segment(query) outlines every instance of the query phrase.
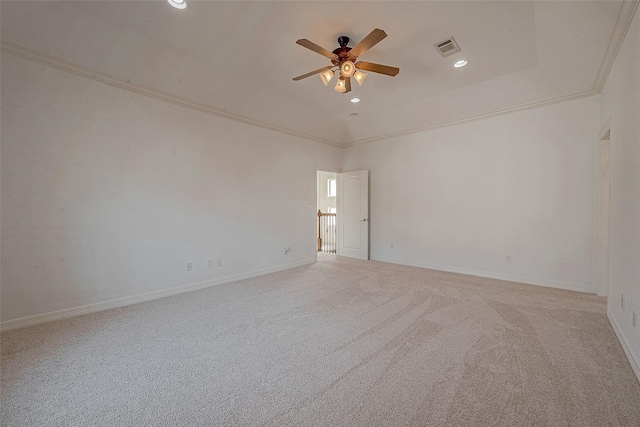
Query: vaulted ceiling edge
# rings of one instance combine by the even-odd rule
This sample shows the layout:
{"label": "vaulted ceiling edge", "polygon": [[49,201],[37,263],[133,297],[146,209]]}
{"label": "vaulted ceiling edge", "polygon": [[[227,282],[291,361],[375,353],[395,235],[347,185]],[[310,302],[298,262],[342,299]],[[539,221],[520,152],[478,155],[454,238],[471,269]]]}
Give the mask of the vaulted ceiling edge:
{"label": "vaulted ceiling edge", "polygon": [[454,125],[491,117],[498,116],[515,112],[527,110],[555,104],[579,99],[599,94],[599,91],[591,90],[576,93],[523,104],[516,106],[480,114],[463,118],[404,131],[353,141],[342,146],[346,148],[366,143],[390,139],[397,137],[420,133],[435,129]]}
{"label": "vaulted ceiling edge", "polygon": [[640,0],[624,0],[620,9],[616,23],[592,89],[531,102],[497,110],[414,128],[401,130],[360,139],[331,140],[318,136],[233,113],[212,105],[200,102],[114,76],[104,72],[93,70],[45,53],[4,40],[1,43],[1,52],[15,57],[70,73],[75,75],[141,95],[196,111],[228,119],[303,139],[341,148],[423,132],[438,128],[480,119],[572,100],[594,95],[601,92],[628,30],[639,4]]}
{"label": "vaulted ceiling edge", "polygon": [[207,104],[198,103],[182,97],[153,88],[147,87],[98,71],[89,69],[50,55],[6,41],[1,40],[1,52],[6,54],[38,64],[43,65],[98,82],[161,101],[208,114],[228,119],[292,136],[341,148],[345,144],[338,142],[318,137],[267,123],[262,122],[246,117],[231,113]]}
{"label": "vaulted ceiling edge", "polygon": [[598,92],[602,91],[619,51],[626,36],[627,31],[632,21],[639,4],[640,0],[624,0],[609,44],[594,85],[594,90]]}

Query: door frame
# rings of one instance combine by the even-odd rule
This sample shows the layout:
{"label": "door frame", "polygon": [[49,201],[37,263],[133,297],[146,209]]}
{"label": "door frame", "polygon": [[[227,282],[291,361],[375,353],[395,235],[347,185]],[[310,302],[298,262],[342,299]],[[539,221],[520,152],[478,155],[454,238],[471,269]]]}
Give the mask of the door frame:
{"label": "door frame", "polygon": [[613,148],[611,138],[611,116],[605,124],[599,133],[596,148],[596,157],[595,166],[596,184],[595,188],[596,192],[595,202],[596,204],[595,215],[596,221],[595,240],[595,291],[598,296],[607,296],[609,288],[610,239],[610,216],[611,194],[611,168],[612,150]]}

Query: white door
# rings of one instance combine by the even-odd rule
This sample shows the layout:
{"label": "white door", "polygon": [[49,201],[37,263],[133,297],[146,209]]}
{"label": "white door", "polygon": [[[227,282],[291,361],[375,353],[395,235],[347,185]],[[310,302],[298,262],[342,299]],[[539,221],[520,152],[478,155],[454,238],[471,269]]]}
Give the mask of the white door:
{"label": "white door", "polygon": [[368,170],[341,173],[337,174],[337,184],[338,188],[336,201],[337,205],[337,255],[365,260],[369,260],[369,238],[368,187]]}

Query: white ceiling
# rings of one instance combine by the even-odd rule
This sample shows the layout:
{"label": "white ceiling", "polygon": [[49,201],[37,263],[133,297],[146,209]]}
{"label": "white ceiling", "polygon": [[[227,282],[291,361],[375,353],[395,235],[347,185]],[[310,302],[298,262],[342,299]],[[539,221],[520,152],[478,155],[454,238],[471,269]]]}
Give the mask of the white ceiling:
{"label": "white ceiling", "polygon": [[[205,111],[339,145],[354,143],[410,132],[496,112],[594,93],[599,74],[607,71],[607,61],[616,45],[614,31],[621,9],[622,1],[476,1],[360,2],[190,1],[186,10],[173,9],[165,0],[147,1],[87,1],[1,2],[1,32],[4,51],[19,52],[27,47],[31,59],[59,65],[71,63],[77,73],[100,80],[128,82],[127,86],[162,95],[166,99],[197,103]],[[295,83],[291,78],[330,64],[326,58],[294,43],[304,37],[330,50],[337,48],[337,36],[347,35],[353,45],[375,28],[384,29],[389,36],[362,56],[362,60],[400,67],[399,76],[392,77],[371,73],[361,88],[354,82],[352,94],[340,95],[330,87],[325,87],[316,75]],[[453,35],[463,51],[443,59],[432,45]],[[470,60],[469,66],[456,70],[451,65],[461,57]],[[354,95],[363,100],[356,105],[349,101]]]}

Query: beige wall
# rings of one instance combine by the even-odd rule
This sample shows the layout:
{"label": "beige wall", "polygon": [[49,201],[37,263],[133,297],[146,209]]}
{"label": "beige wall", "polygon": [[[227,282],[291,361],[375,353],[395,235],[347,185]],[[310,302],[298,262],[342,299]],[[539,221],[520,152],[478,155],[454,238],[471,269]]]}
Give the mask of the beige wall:
{"label": "beige wall", "polygon": [[[387,140],[358,145],[344,151],[344,170],[370,169],[370,196],[371,258],[386,261],[594,293],[593,270],[593,251],[594,145],[597,140],[599,95],[582,99],[498,116]],[[505,262],[508,255],[512,263]]]}
{"label": "beige wall", "polygon": [[[609,314],[623,340],[624,344],[630,352],[635,363],[636,374],[640,377],[640,323],[634,328],[632,324],[633,311],[640,317],[640,13],[637,11],[602,92],[602,107],[600,121],[601,127],[610,120],[611,132],[611,187],[609,293],[608,308]],[[622,294],[625,300],[625,309],[621,305]]]}
{"label": "beige wall", "polygon": [[[2,283],[2,321],[118,301],[135,301],[139,295],[163,295],[171,289],[223,281],[315,261],[316,170],[324,168],[340,169],[340,149],[171,105],[3,54],[2,59],[2,219],[1,279]],[[208,259],[223,259],[223,267],[208,268]],[[190,261],[194,270],[185,271]],[[285,256],[284,246],[292,248]]]}

